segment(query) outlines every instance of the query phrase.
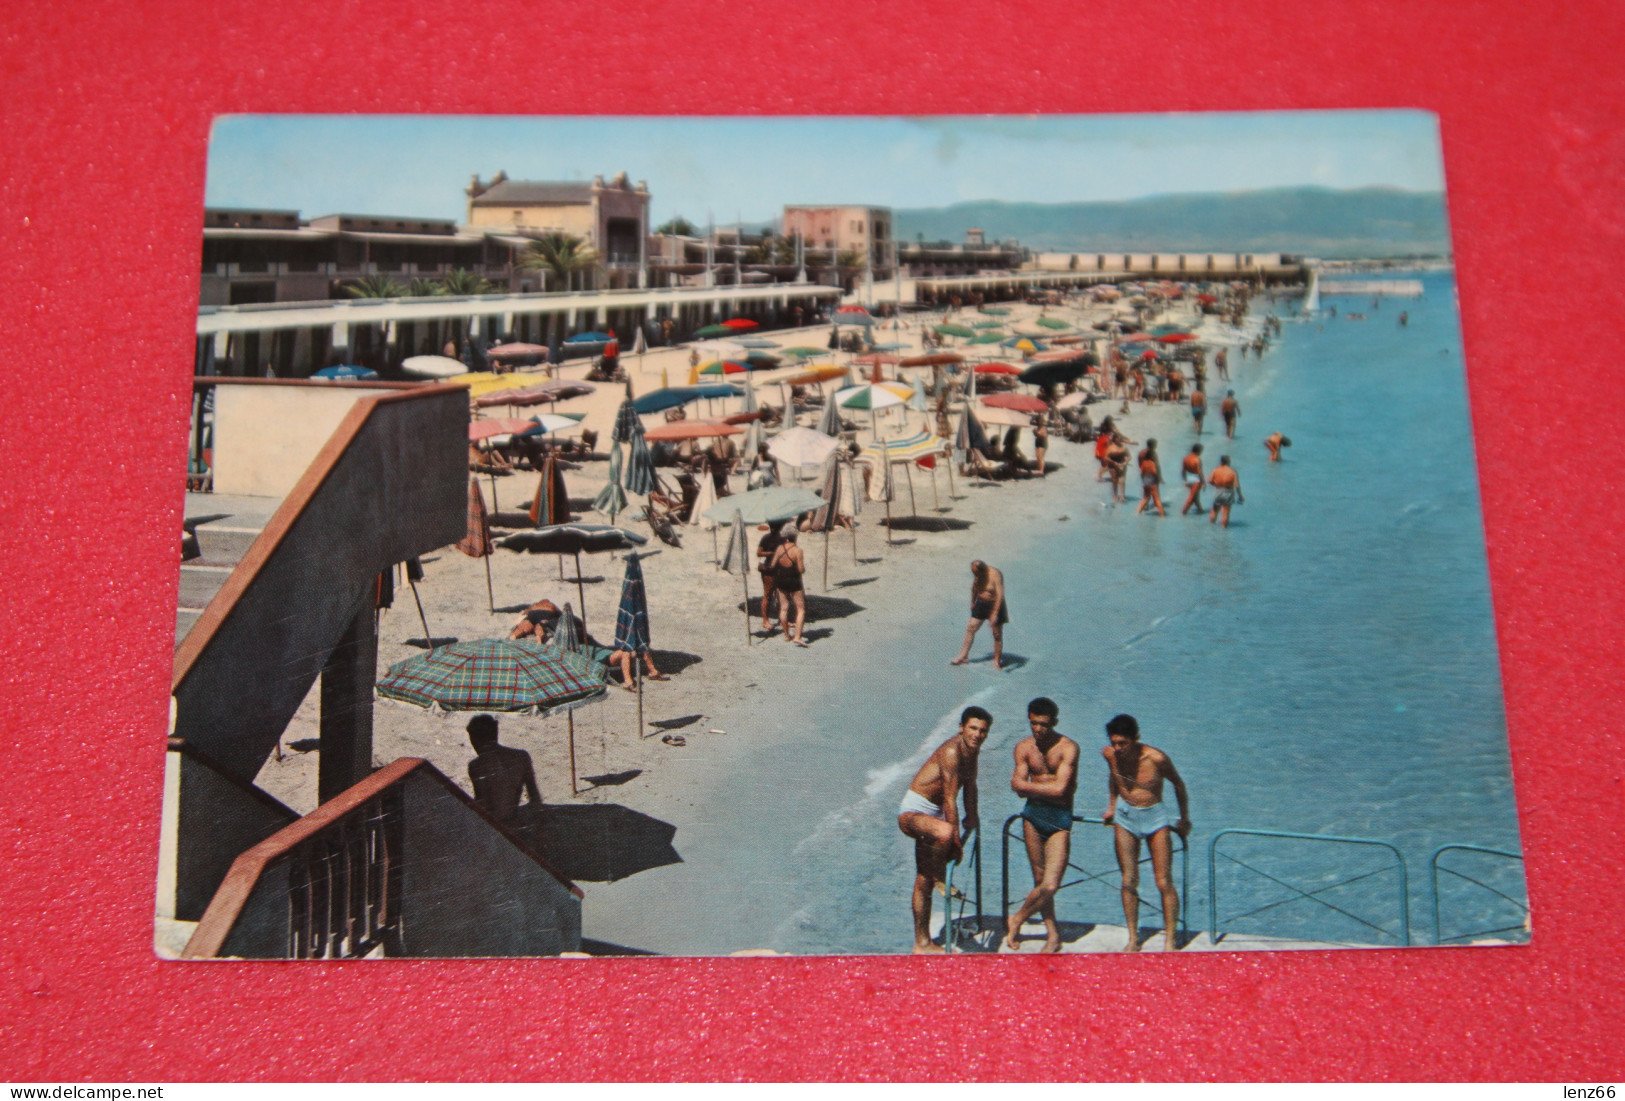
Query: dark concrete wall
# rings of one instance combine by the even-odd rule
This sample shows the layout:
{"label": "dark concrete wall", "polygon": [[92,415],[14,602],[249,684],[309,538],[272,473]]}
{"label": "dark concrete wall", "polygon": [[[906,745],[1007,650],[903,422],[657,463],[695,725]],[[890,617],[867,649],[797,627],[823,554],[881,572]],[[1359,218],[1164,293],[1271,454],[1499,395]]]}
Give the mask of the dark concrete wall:
{"label": "dark concrete wall", "polygon": [[[357,596],[375,575],[393,564],[456,541],[466,532],[468,394],[460,386],[378,404],[243,592],[177,684],[177,734],[233,775],[251,783],[355,614]],[[297,502],[291,496],[259,539],[267,541]],[[247,569],[256,557],[257,543],[238,570]]]}
{"label": "dark concrete wall", "polygon": [[179,814],[177,825],[175,918],[184,921],[198,921],[236,856],[299,818],[297,814],[267,794],[219,772],[195,756],[178,751],[180,769]]}

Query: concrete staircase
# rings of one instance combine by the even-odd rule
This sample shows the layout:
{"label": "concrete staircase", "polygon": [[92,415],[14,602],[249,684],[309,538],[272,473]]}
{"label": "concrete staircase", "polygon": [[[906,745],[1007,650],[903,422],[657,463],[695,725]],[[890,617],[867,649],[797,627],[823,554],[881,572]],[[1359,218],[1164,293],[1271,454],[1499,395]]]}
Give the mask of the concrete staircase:
{"label": "concrete staircase", "polygon": [[178,647],[214,596],[224,584],[282,502],[280,497],[238,496],[203,493],[187,493],[183,527],[190,537],[186,542],[188,549],[181,565],[175,641]]}

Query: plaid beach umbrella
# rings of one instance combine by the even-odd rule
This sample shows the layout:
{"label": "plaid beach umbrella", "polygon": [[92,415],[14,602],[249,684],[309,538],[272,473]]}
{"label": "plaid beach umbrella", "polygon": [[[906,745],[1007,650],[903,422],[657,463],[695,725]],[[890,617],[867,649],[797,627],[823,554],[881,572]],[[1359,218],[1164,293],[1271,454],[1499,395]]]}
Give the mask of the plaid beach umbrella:
{"label": "plaid beach umbrella", "polygon": [[628,492],[642,496],[648,496],[654,488],[656,479],[653,457],[643,433],[639,431],[630,441],[630,447],[623,485]]}
{"label": "plaid beach umbrella", "polygon": [[539,483],[528,514],[531,522],[539,527],[567,524],[573,519],[563,478],[563,473],[553,454],[549,453],[546,459]]}
{"label": "plaid beach umbrella", "polygon": [[644,579],[638,554],[629,554],[626,559],[620,604],[618,609],[613,648],[639,654],[646,653],[651,647],[651,634]]}
{"label": "plaid beach umbrella", "polygon": [[375,686],[378,696],[417,706],[448,711],[527,712],[542,715],[557,713],[603,697],[606,693],[604,673],[579,656],[560,654],[531,641],[483,638],[454,643],[395,663]]}
{"label": "plaid beach umbrella", "polygon": [[643,427],[632,401],[628,399],[622,403],[618,410],[611,434],[611,440],[619,442],[629,442],[634,435],[642,435]]}
{"label": "plaid beach umbrella", "polygon": [[617,514],[627,507],[627,499],[621,485],[623,462],[622,444],[616,440],[612,445],[609,461],[608,480],[605,488],[595,500],[593,506],[595,510],[609,517],[612,525]]}

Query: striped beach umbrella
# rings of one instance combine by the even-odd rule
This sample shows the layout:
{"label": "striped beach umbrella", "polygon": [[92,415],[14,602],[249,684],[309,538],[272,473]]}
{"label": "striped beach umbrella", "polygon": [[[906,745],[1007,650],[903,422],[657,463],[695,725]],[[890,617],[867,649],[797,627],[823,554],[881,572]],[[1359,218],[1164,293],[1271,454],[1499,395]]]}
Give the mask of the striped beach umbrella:
{"label": "striped beach umbrella", "polygon": [[605,488],[594,501],[594,509],[607,516],[612,524],[618,513],[626,508],[628,503],[621,484],[623,461],[622,444],[616,440],[612,445],[609,461],[608,480]]}
{"label": "striped beach umbrella", "polygon": [[483,638],[453,643],[393,664],[375,687],[380,697],[421,707],[451,711],[527,712],[541,715],[557,713],[605,697],[604,673],[582,658],[555,652],[531,641]]}
{"label": "striped beach umbrella", "polygon": [[532,523],[539,527],[569,523],[572,519],[562,471],[554,455],[548,453],[534,498],[529,510],[529,516]]}

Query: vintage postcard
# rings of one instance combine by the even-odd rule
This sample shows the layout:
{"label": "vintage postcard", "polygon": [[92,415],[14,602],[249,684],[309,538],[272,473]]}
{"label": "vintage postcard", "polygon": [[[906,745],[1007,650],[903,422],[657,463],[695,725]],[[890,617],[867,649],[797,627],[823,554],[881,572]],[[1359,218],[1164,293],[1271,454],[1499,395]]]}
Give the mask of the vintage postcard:
{"label": "vintage postcard", "polygon": [[1203,951],[1526,943],[1530,927],[1509,761],[1436,120],[1421,111],[1346,111],[1079,117],[773,118],[223,117],[214,126],[208,172],[155,944],[181,959]]}

